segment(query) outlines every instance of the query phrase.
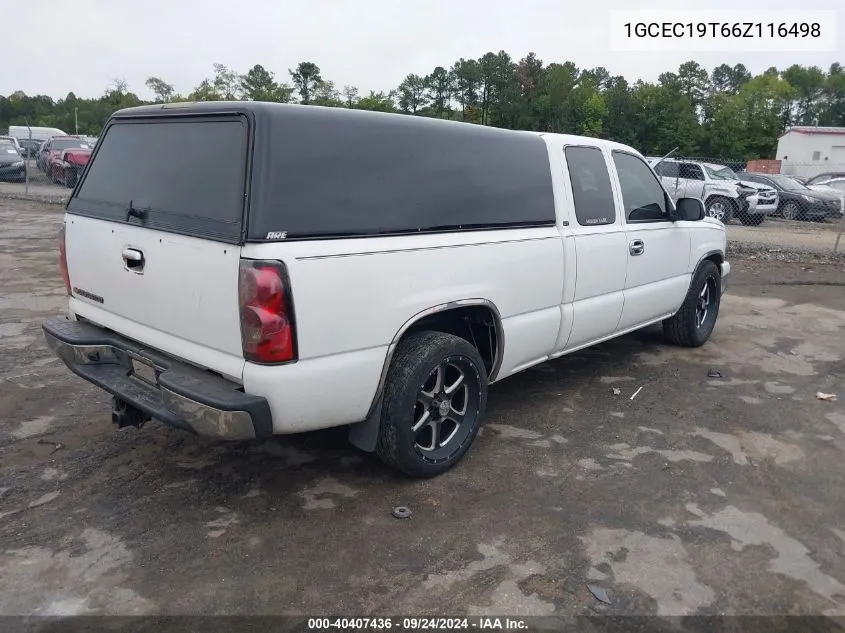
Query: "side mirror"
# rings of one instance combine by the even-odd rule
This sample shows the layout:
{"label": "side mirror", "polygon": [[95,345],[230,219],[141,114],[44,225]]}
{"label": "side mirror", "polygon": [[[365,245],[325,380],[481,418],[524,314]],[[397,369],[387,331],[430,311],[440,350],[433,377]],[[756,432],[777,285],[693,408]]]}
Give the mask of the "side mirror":
{"label": "side mirror", "polygon": [[676,203],[676,207],[674,216],[674,220],[679,221],[698,221],[704,218],[705,214],[705,209],[704,204],[699,198],[679,198]]}

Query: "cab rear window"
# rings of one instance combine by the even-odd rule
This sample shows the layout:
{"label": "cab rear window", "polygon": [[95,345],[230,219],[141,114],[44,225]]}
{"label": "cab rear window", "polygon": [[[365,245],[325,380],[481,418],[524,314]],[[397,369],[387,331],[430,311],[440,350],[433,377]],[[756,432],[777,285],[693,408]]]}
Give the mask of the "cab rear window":
{"label": "cab rear window", "polygon": [[110,220],[142,225],[146,227],[235,243],[240,242],[243,223],[248,129],[244,117],[227,117],[161,118],[119,120],[109,126],[100,140],[93,160],[68,205],[68,212]]}

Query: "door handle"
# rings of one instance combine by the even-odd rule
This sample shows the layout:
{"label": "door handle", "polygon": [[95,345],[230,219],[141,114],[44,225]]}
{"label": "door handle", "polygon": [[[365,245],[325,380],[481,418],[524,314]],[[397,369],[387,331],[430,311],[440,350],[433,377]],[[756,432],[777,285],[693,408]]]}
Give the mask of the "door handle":
{"label": "door handle", "polygon": [[145,262],[143,252],[138,249],[132,248],[125,248],[122,253],[122,257],[126,269],[138,273],[142,273]]}
{"label": "door handle", "polygon": [[643,240],[639,239],[634,239],[629,244],[629,253],[634,256],[644,254],[644,244]]}

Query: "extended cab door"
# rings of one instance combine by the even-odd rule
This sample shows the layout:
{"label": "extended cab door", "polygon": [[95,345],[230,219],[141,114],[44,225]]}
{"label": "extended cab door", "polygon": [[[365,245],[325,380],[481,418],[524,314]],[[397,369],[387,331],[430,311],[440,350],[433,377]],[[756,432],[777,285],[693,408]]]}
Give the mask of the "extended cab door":
{"label": "extended cab door", "polygon": [[[563,148],[565,179],[574,208],[574,215],[563,229],[567,248],[574,247],[576,270],[567,272],[567,279],[571,279],[574,272],[575,286],[571,304],[572,326],[568,333],[562,329],[556,352],[578,348],[612,335],[616,331],[622,311],[624,286],[627,262],[626,239],[622,220],[616,212],[606,153],[600,147],[572,145]],[[563,305],[564,313],[569,306]]]}
{"label": "extended cab door", "polygon": [[688,228],[671,220],[669,214],[672,204],[653,172],[641,158],[628,152],[613,149],[612,154],[619,195],[619,208],[625,220],[627,247],[627,272],[624,288],[624,304],[618,330],[628,330],[674,313],[682,303],[689,285],[690,232]]}
{"label": "extended cab door", "polygon": [[678,162],[666,160],[658,164],[655,169],[664,187],[669,194],[673,201],[684,196],[685,182],[680,179],[679,166]]}
{"label": "extended cab door", "polygon": [[[705,175],[701,166],[695,163],[679,163],[679,176],[681,181],[684,182],[684,191],[679,197],[689,197],[704,200],[705,179]],[[679,199],[676,196],[675,200]]]}

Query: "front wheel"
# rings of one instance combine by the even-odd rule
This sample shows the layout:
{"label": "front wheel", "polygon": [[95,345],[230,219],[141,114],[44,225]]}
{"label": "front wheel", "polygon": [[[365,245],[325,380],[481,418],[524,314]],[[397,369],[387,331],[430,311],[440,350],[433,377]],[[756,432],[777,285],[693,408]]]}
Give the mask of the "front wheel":
{"label": "front wheel", "polygon": [[707,260],[702,264],[694,275],[686,297],[679,311],[673,316],[663,321],[664,335],[673,343],[687,347],[700,347],[709,340],[717,320],[721,299],[721,276],[719,268],[714,262]]}
{"label": "front wheel", "polygon": [[733,214],[733,203],[727,198],[720,196],[713,196],[707,200],[705,207],[707,216],[718,220],[725,224],[729,222]]}
{"label": "front wheel", "polygon": [[452,468],[464,455],[476,437],[486,404],[488,383],[483,361],[475,347],[462,338],[440,332],[424,331],[410,335],[399,343],[387,377],[376,454],[387,464],[411,476],[422,478],[436,476]]}

